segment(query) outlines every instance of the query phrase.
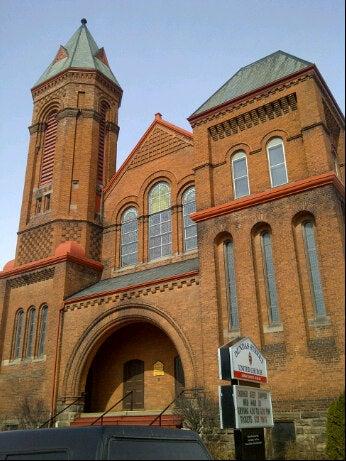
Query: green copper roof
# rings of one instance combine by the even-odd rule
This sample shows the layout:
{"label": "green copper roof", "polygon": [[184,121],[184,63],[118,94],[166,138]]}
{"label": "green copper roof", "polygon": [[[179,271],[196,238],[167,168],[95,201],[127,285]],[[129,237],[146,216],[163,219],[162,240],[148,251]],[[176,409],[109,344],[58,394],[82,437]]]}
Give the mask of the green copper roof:
{"label": "green copper roof", "polygon": [[[104,53],[103,49],[99,49],[88,29],[86,25],[86,20],[82,19],[82,24],[73,35],[64,47],[60,47],[57,56],[35,84],[34,86],[36,86],[65,70],[71,68],[77,68],[94,69],[99,71],[118,86],[120,88],[119,84],[108,65],[101,61],[96,55],[100,56]],[[59,53],[62,57],[58,58]]]}
{"label": "green copper roof", "polygon": [[129,287],[140,284],[149,284],[154,281],[165,278],[172,277],[190,272],[199,270],[199,259],[197,258],[168,264],[153,268],[147,269],[124,275],[119,275],[112,278],[102,280],[70,296],[67,300],[72,302],[76,298],[95,295],[99,293],[110,291],[114,291],[118,289]]}
{"label": "green copper roof", "polygon": [[234,75],[202,105],[191,115],[196,115],[213,108],[219,105],[278,80],[312,65],[312,63],[301,59],[279,50],[257,61],[242,68]]}

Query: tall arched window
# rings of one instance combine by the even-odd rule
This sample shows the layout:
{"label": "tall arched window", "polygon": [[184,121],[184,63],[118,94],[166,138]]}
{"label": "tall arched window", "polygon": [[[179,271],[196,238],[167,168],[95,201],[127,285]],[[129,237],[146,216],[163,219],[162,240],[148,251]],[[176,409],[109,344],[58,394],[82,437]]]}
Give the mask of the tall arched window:
{"label": "tall arched window", "polygon": [[43,149],[40,174],[39,186],[52,182],[53,174],[54,158],[57,134],[57,110],[55,109],[49,113],[46,120],[46,128],[44,138]]}
{"label": "tall arched window", "polygon": [[172,236],[171,221],[170,198],[170,188],[168,184],[164,182],[158,182],[151,190],[149,194],[149,260],[156,259],[165,256],[170,255],[172,251]]}
{"label": "tall arched window", "polygon": [[239,326],[238,310],[237,291],[236,286],[235,265],[234,260],[233,241],[229,240],[224,242],[224,250],[225,268],[227,288],[227,294],[229,311],[230,329],[233,330],[238,330]]}
{"label": "tall arched window", "polygon": [[38,345],[37,354],[39,357],[44,355],[46,336],[47,325],[48,307],[47,305],[43,305],[40,310],[39,319],[39,330]]}
{"label": "tall arched window", "polygon": [[326,311],[321,280],[318,259],[315,237],[314,227],[314,223],[311,221],[307,221],[303,223],[303,230],[306,253],[307,260],[310,273],[310,279],[314,304],[316,312],[316,317],[322,317],[326,315]]}
{"label": "tall arched window", "polygon": [[233,155],[232,162],[232,174],[233,178],[234,198],[237,198],[249,195],[250,191],[248,174],[247,159],[245,152],[241,151]]}
{"label": "tall arched window", "polygon": [[21,353],[21,349],[23,336],[24,318],[24,313],[23,309],[19,309],[16,314],[14,326],[13,337],[12,356],[12,360],[18,359],[20,357]]}
{"label": "tall arched window", "polygon": [[262,246],[263,257],[264,263],[264,273],[266,282],[267,290],[267,295],[269,311],[269,317],[270,323],[277,323],[280,321],[279,312],[277,292],[273,257],[272,248],[271,235],[269,231],[265,231],[261,234]]}
{"label": "tall arched window", "polygon": [[138,230],[137,217],[137,212],[135,208],[131,207],[124,212],[122,216],[121,227],[121,265],[122,267],[136,264],[137,262]]}
{"label": "tall arched window", "polygon": [[190,214],[196,210],[195,193],[195,188],[190,186],[184,193],[182,198],[183,212],[184,239],[184,247],[185,251],[188,251],[197,248],[197,226],[195,222],[190,218]]}
{"label": "tall arched window", "polygon": [[34,348],[34,340],[36,321],[36,309],[33,307],[31,307],[28,312],[27,317],[26,343],[25,350],[25,357],[31,357],[33,356]]}
{"label": "tall arched window", "polygon": [[286,165],[285,154],[283,140],[280,138],[273,138],[268,142],[267,147],[267,151],[269,168],[270,174],[271,186],[274,187],[284,184],[288,182],[287,170]]}

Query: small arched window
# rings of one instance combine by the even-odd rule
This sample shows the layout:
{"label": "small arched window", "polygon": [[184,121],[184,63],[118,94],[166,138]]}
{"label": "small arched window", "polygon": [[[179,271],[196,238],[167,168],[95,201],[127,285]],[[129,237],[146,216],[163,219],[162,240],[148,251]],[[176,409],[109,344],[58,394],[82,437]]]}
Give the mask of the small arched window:
{"label": "small arched window", "polygon": [[271,235],[269,231],[264,231],[261,235],[263,257],[264,263],[264,273],[266,282],[268,303],[269,311],[269,317],[270,323],[277,323],[280,321],[279,312],[276,282],[274,264],[272,250],[272,242]]}
{"label": "small arched window", "polygon": [[149,194],[149,260],[151,260],[170,255],[172,251],[172,238],[170,200],[170,186],[165,182],[158,182],[151,190]]}
{"label": "small arched window", "polygon": [[40,175],[39,186],[50,183],[53,177],[54,159],[55,149],[56,145],[57,131],[57,110],[55,109],[48,114],[46,121],[46,128],[44,138],[41,165]]}
{"label": "small arched window", "polygon": [[303,230],[306,253],[307,260],[310,273],[311,290],[313,297],[316,314],[317,317],[322,317],[326,315],[326,310],[324,300],[322,285],[319,267],[317,250],[315,236],[314,227],[314,223],[311,221],[307,221],[303,223]]}
{"label": "small arched window", "polygon": [[238,330],[239,328],[238,308],[237,293],[236,283],[235,268],[234,257],[233,240],[228,240],[223,243],[224,247],[224,252],[225,268],[227,288],[227,294],[229,311],[230,329],[233,330]]}
{"label": "small arched window", "polygon": [[31,357],[33,356],[34,348],[34,340],[36,321],[36,309],[33,307],[31,307],[28,312],[27,317],[26,343],[25,350],[25,357]]}
{"label": "small arched window", "polygon": [[273,187],[279,186],[288,182],[287,170],[286,165],[285,154],[283,140],[280,138],[273,138],[268,142],[267,147],[268,162],[269,166],[271,185]]}
{"label": "small arched window", "polygon": [[182,198],[183,212],[184,239],[184,247],[185,251],[188,251],[197,248],[197,226],[195,222],[190,218],[190,214],[196,211],[195,192],[195,188],[190,186],[184,193]]}
{"label": "small arched window", "polygon": [[14,326],[13,336],[12,359],[14,360],[19,358],[21,354],[21,349],[23,336],[24,318],[24,313],[23,309],[19,309],[16,314]]}
{"label": "small arched window", "polygon": [[48,311],[48,307],[47,305],[43,305],[40,310],[39,321],[39,330],[38,345],[37,354],[39,357],[44,355],[46,337],[47,323]]}
{"label": "small arched window", "polygon": [[234,198],[237,198],[249,195],[250,191],[248,174],[247,159],[245,152],[241,151],[237,153],[232,157],[232,174],[233,178]]}
{"label": "small arched window", "polygon": [[121,223],[121,267],[132,265],[136,265],[137,261],[138,233],[137,212],[135,207],[129,208],[123,213]]}

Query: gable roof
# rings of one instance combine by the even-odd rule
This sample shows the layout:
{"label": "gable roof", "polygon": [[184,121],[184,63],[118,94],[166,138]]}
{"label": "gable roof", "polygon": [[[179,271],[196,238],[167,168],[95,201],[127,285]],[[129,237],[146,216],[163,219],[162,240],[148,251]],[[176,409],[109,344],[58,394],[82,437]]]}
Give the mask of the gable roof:
{"label": "gable roof", "polygon": [[314,64],[299,58],[279,50],[257,61],[242,68],[235,74],[191,115],[191,117],[195,116],[245,94],[267,85],[313,65]]}
{"label": "gable roof", "polygon": [[41,76],[34,86],[35,87],[47,80],[53,77],[61,72],[70,68],[80,68],[97,70],[121,88],[117,80],[109,67],[106,55],[104,49],[98,47],[94,39],[86,26],[86,20],[82,19],[82,24],[72,36],[66,44],[65,46],[61,46],[52,62]]}
{"label": "gable roof", "polygon": [[145,142],[156,127],[163,127],[168,129],[174,132],[178,135],[182,136],[189,139],[192,145],[193,139],[192,133],[171,123],[166,121],[162,119],[162,115],[160,113],[156,113],[153,121],[137,143],[123,163],[120,167],[114,174],[107,184],[104,189],[106,193],[115,182],[115,181],[121,177],[129,166],[134,157],[138,150]]}

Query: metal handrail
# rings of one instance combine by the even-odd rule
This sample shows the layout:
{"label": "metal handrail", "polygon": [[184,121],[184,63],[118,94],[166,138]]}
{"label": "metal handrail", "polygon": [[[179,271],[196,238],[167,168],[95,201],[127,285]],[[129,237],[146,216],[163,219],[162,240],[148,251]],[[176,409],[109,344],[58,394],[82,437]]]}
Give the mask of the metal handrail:
{"label": "metal handrail", "polygon": [[162,416],[166,411],[180,396],[186,392],[192,392],[190,391],[197,392],[201,391],[204,389],[202,388],[193,388],[191,389],[184,389],[178,394],[176,396],[161,412],[160,414],[155,417],[153,421],[149,424],[149,426],[153,425],[156,420],[159,419],[160,423],[160,427],[161,425],[161,418]]}
{"label": "metal handrail", "polygon": [[90,426],[94,425],[98,420],[101,420],[101,425],[103,425],[103,417],[108,413],[116,406],[121,402],[128,396],[131,395],[131,412],[133,409],[133,391],[130,391],[127,393],[118,401],[111,407],[107,410],[95,420],[90,424]]}
{"label": "metal handrail", "polygon": [[80,396],[70,404],[68,405],[63,409],[57,413],[53,415],[50,419],[46,421],[41,425],[38,427],[39,429],[44,427],[47,424],[55,420],[57,416],[64,412],[67,409],[78,402],[80,400],[83,398],[84,398],[84,394],[83,394]]}
{"label": "metal handrail", "polygon": [[153,421],[148,425],[151,427],[158,418],[160,422],[160,427],[161,425],[161,418],[163,414],[186,390],[182,390],[174,399],[174,400],[169,403],[164,409],[165,410],[162,410],[160,414],[155,417]]}

